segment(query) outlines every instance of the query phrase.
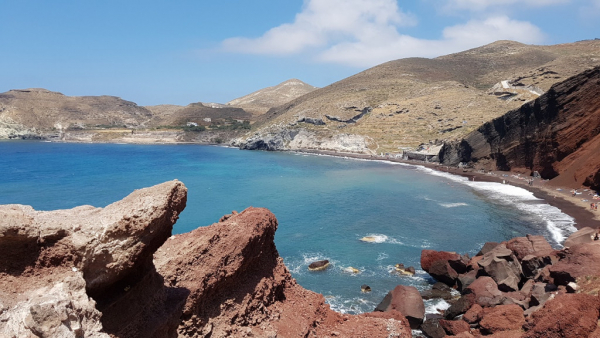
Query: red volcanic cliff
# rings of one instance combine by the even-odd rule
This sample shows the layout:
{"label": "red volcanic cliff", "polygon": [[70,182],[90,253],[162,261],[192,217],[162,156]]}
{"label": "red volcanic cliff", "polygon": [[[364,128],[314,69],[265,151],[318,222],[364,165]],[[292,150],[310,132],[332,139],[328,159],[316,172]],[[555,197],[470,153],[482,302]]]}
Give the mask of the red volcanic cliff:
{"label": "red volcanic cliff", "polygon": [[600,190],[600,67],[595,67],[552,86],[549,91],[537,99],[485,124],[465,137],[461,142],[445,146],[440,157],[444,164],[457,164],[461,162],[470,162],[478,168],[508,170],[527,173],[538,171],[543,178],[550,179],[557,185],[569,186],[578,188],[583,184]]}
{"label": "red volcanic cliff", "polygon": [[222,218],[221,222],[180,235],[171,236],[172,227],[186,203],[187,189],[180,181],[171,181],[149,188],[137,190],[123,200],[102,208],[84,206],[68,210],[36,211],[25,205],[0,205],[0,337],[238,337],[411,337],[411,331],[407,320],[399,312],[344,315],[332,311],[322,295],[304,289],[293,279],[278,254],[273,240],[277,225],[276,217],[266,209],[251,208]]}

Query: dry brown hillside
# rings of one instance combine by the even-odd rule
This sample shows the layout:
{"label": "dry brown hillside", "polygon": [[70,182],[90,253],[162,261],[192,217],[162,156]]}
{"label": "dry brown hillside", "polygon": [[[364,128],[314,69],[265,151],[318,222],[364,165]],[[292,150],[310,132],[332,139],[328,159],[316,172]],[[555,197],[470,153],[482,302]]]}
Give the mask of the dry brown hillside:
{"label": "dry brown hillside", "polygon": [[243,109],[225,106],[222,108],[214,108],[202,103],[193,103],[189,105],[173,111],[168,114],[163,113],[162,115],[158,116],[152,121],[152,125],[157,126],[177,126],[184,125],[189,122],[193,122],[199,124],[209,125],[219,121],[221,122],[233,120],[243,120],[247,121],[251,119],[252,115]]}
{"label": "dry brown hillside", "polygon": [[265,88],[239,98],[233,100],[227,103],[229,106],[242,108],[251,113],[256,117],[265,113],[270,109],[284,104],[315,90],[317,87],[312,86],[297,79],[291,79],[274,86]]}
{"label": "dry brown hillside", "polygon": [[372,68],[323,88],[311,92],[297,99],[270,111],[259,119],[253,139],[267,138],[284,130],[304,130],[319,135],[351,134],[364,136],[371,152],[398,152],[404,148],[411,148],[430,140],[444,140],[460,138],[484,123],[536,98],[552,85],[584,70],[600,64],[600,40],[591,40],[567,44],[547,46],[526,45],[510,41],[500,41],[481,47],[433,59],[411,58],[392,61]]}
{"label": "dry brown hillside", "polygon": [[151,119],[152,115],[150,111],[131,102],[112,96],[92,96],[72,97],[43,89],[26,89],[24,90],[12,90],[0,94],[0,128],[11,128],[15,129],[24,128],[38,131],[42,130],[84,128],[100,126],[131,127],[139,127]]}

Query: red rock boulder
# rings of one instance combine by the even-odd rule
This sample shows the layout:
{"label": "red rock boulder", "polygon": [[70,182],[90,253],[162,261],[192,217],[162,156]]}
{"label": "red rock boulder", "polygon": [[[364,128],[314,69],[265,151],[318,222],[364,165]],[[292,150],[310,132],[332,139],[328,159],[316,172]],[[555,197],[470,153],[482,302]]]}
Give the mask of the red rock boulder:
{"label": "red rock boulder", "polygon": [[549,267],[550,276],[554,279],[554,284],[561,285],[566,285],[571,282],[577,282],[577,277],[592,276],[600,276],[600,246],[600,241],[591,242],[575,245],[565,250],[565,257],[555,264]]}
{"label": "red rock boulder", "polygon": [[541,256],[548,256],[553,254],[555,250],[553,249],[543,236],[538,236],[528,235],[525,237],[517,237],[510,240],[506,243],[506,247],[512,251],[520,261],[526,256],[528,255]]}
{"label": "red rock boulder", "polygon": [[474,302],[484,307],[489,307],[494,306],[500,303],[502,298],[502,292],[500,292],[496,283],[491,277],[487,276],[482,276],[469,285],[465,291],[466,294],[474,294]]}
{"label": "red rock boulder", "polygon": [[565,294],[557,296],[553,299],[546,302],[542,309],[538,310],[531,315],[528,320],[529,329],[524,337],[529,338],[588,337],[591,333],[597,329],[600,305],[598,297],[585,294]]}
{"label": "red rock boulder", "polygon": [[376,307],[375,311],[387,312],[394,310],[398,311],[407,318],[410,324],[411,328],[416,329],[422,324],[425,317],[425,309],[423,300],[418,290],[414,287],[410,286],[399,285],[387,294],[380,304]]}
{"label": "red rock boulder", "polygon": [[578,244],[593,242],[593,238],[597,232],[597,230],[589,227],[585,227],[581,229],[570,235],[564,243],[564,248],[568,248]]}
{"label": "red rock boulder", "polygon": [[525,323],[525,318],[523,314],[523,309],[517,305],[512,304],[510,305],[501,305],[491,308],[484,309],[482,318],[479,324],[482,333],[491,334],[502,331],[520,330]]}
{"label": "red rock boulder", "polygon": [[474,324],[480,321],[483,316],[483,309],[479,304],[475,304],[463,315],[463,320],[470,324]]}
{"label": "red rock boulder", "polygon": [[504,244],[500,244],[492,250],[486,253],[478,264],[486,273],[494,279],[501,290],[506,292],[519,290],[519,285],[521,278],[522,271],[521,266],[518,260],[511,250],[508,249]]}
{"label": "red rock boulder", "polygon": [[470,330],[470,325],[466,322],[463,320],[443,320],[443,319],[439,321],[440,325],[448,335],[450,335],[454,336],[463,332],[469,332]]}
{"label": "red rock boulder", "polygon": [[454,260],[461,260],[461,256],[455,252],[440,251],[430,250],[422,250],[421,257],[420,261],[422,269],[428,273],[433,263],[439,260],[443,260],[447,261]]}

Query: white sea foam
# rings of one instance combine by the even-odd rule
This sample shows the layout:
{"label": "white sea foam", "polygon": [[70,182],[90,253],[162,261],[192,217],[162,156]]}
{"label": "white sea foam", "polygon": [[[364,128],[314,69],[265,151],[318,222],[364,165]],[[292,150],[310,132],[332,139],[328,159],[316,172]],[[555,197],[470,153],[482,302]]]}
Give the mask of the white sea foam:
{"label": "white sea foam", "polygon": [[441,206],[447,208],[453,208],[463,206],[468,206],[468,204],[466,203],[462,203],[463,202],[459,203],[437,203]]}
{"label": "white sea foam", "polygon": [[396,244],[403,245],[405,244],[401,241],[395,238],[382,234],[367,234],[367,235],[360,238],[361,241],[369,243],[379,243]]}
{"label": "white sea foam", "polygon": [[370,243],[385,243],[387,240],[388,242],[388,236],[381,234],[369,234],[359,239],[362,241]]}
{"label": "white sea foam", "polygon": [[449,303],[442,299],[433,299],[429,301],[426,301],[426,305],[425,312],[429,314],[435,314],[439,313],[439,310],[446,310],[450,307]]}
{"label": "white sea foam", "polygon": [[425,172],[432,175],[443,177],[452,181],[466,185],[479,192],[484,194],[487,198],[495,203],[512,207],[522,211],[542,221],[550,234],[549,240],[553,241],[560,246],[568,235],[576,231],[574,219],[557,208],[545,203],[540,199],[535,197],[533,193],[523,188],[511,185],[494,182],[488,182],[470,181],[468,178],[419,166],[418,170]]}
{"label": "white sea foam", "polygon": [[379,261],[384,260],[390,257],[389,256],[387,253],[379,253],[377,259],[375,260]]}
{"label": "white sea foam", "polygon": [[334,311],[345,314],[347,313],[351,314],[355,314],[367,312],[372,311],[378,304],[372,301],[365,299],[361,297],[345,298],[337,296],[327,295],[325,297],[326,301]]}

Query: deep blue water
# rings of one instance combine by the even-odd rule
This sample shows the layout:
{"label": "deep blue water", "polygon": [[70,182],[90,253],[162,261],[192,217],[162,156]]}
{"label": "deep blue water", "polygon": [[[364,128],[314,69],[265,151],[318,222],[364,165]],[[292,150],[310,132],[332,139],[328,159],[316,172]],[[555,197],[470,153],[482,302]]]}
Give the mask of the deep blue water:
{"label": "deep blue water", "polygon": [[[38,210],[64,209],[86,204],[102,207],[124,197],[134,190],[177,178],[188,186],[188,204],[175,227],[175,232],[180,233],[217,222],[222,215],[251,206],[269,208],[279,219],[276,244],[280,254],[300,284],[307,288],[324,294],[334,309],[351,312],[371,311],[387,292],[400,283],[425,288],[432,280],[420,269],[419,260],[422,248],[475,254],[485,241],[499,241],[530,233],[544,235],[556,244],[572,229],[572,219],[538,200],[525,190],[495,183],[469,182],[462,178],[433,172],[424,168],[379,162],[286,153],[255,152],[219,147],[188,145],[71,144],[38,142],[0,141],[0,204],[14,203],[31,205]],[[418,268],[416,277],[403,277],[390,273],[397,262]],[[330,270],[315,273],[307,271],[308,264],[315,259],[329,259],[332,263]],[[379,243],[366,243],[359,240],[366,235],[376,235]],[[363,271],[355,276],[343,271],[348,265]],[[369,284],[374,291],[364,295],[360,290],[360,284]]]}

